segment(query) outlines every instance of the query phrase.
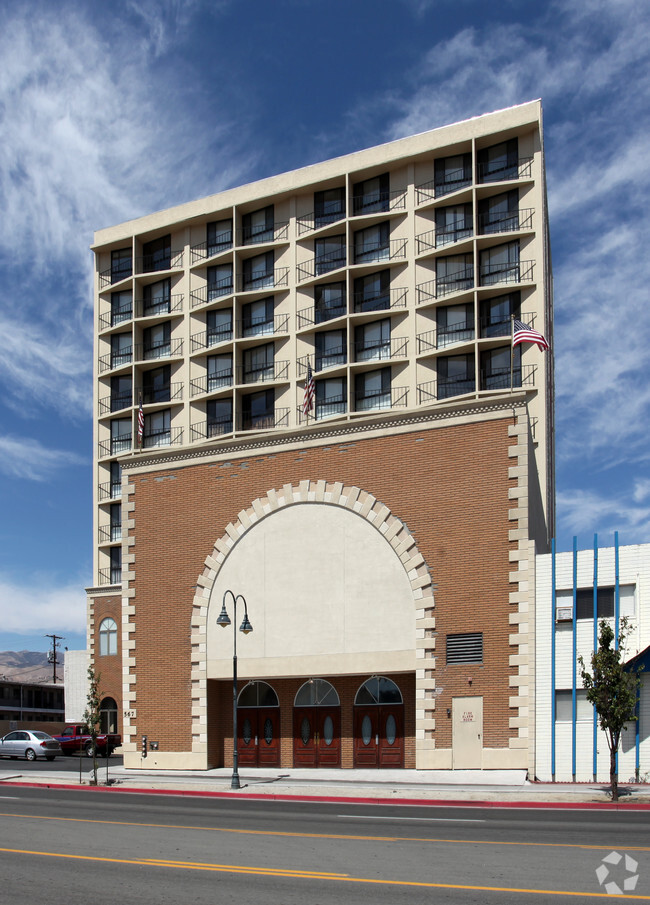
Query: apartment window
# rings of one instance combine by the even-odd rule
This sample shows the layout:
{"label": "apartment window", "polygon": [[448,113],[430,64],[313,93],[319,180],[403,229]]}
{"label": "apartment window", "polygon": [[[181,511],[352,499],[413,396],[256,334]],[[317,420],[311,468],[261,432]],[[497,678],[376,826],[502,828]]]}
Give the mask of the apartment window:
{"label": "apartment window", "polygon": [[472,207],[471,203],[438,208],[435,215],[436,233],[436,247],[440,247],[472,236],[473,231],[472,216]]}
{"label": "apartment window", "polygon": [[113,334],[111,337],[111,368],[119,367],[130,363],[132,359],[132,334],[130,332],[126,333]]}
{"label": "apartment window", "polygon": [[212,256],[220,252],[232,247],[233,235],[232,227],[233,225],[232,219],[225,219],[223,220],[208,222],[206,227],[207,235],[207,253],[208,257]]}
{"label": "apartment window", "polygon": [[131,289],[111,293],[111,326],[115,326],[131,319],[133,307]]}
{"label": "apartment window", "polygon": [[461,664],[483,664],[483,633],[472,633],[452,634],[446,636],[446,661],[447,665]]}
{"label": "apartment window", "polygon": [[480,254],[480,285],[489,285],[502,282],[519,282],[520,278],[519,255],[519,242],[515,241],[482,250]]}
{"label": "apartment window", "polygon": [[132,430],[132,422],[130,417],[128,418],[112,419],[110,424],[111,436],[111,453],[112,455],[131,450]]}
{"label": "apartment window", "polygon": [[242,325],[243,337],[273,334],[274,330],[274,300],[272,296],[264,299],[259,300],[243,305],[242,310]]}
{"label": "apartment window", "polygon": [[170,278],[143,286],[143,315],[146,316],[169,313],[170,309],[171,283]]}
{"label": "apartment window", "polygon": [[474,309],[473,304],[464,304],[439,308],[436,313],[437,327],[437,347],[441,348],[454,343],[468,341],[474,339]]}
{"label": "apartment window", "polygon": [[473,258],[472,254],[445,256],[436,260],[436,274],[437,292],[439,296],[459,291],[470,289],[474,287]]}
{"label": "apartment window", "polygon": [[233,310],[231,308],[207,312],[206,321],[206,345],[209,347],[232,338],[232,326]]}
{"label": "apartment window", "polygon": [[274,343],[270,343],[244,351],[244,369],[243,382],[248,383],[266,380],[272,380],[274,377]]}
{"label": "apartment window", "polygon": [[387,408],[391,408],[391,368],[387,367],[380,370],[355,375],[355,407],[356,411]]}
{"label": "apartment window", "polygon": [[223,399],[221,400],[212,400],[207,402],[206,409],[207,421],[206,425],[208,438],[232,432],[232,399]]}
{"label": "apartment window", "polygon": [[355,264],[389,259],[390,255],[390,227],[388,222],[357,230],[354,235]]}
{"label": "apartment window", "polygon": [[130,247],[111,251],[111,282],[114,283],[131,276],[132,274],[132,251]]}
{"label": "apartment window", "polygon": [[209,302],[229,294],[233,292],[233,269],[232,264],[225,264],[223,265],[207,267],[207,301]]}
{"label": "apartment window", "polygon": [[478,208],[478,227],[481,234],[513,231],[519,229],[519,194],[517,189],[511,191],[480,200]]}
{"label": "apartment window", "polygon": [[471,152],[459,155],[451,156],[435,160],[434,167],[435,196],[447,194],[471,184],[472,178],[471,166]]}
{"label": "apartment window", "polygon": [[120,541],[122,537],[121,505],[120,503],[119,503],[114,503],[110,505],[110,541]]}
{"label": "apartment window", "polygon": [[147,328],[143,332],[144,360],[156,359],[162,357],[168,357],[171,353],[171,326],[169,322],[161,323]]}
{"label": "apartment window", "polygon": [[111,498],[115,498],[121,496],[121,486],[122,468],[120,463],[113,460],[110,464],[110,494]]}
{"label": "apartment window", "polygon": [[347,410],[347,382],[345,377],[338,378],[329,378],[316,381],[315,414],[316,418],[323,418],[336,415],[344,414]]}
{"label": "apartment window", "polygon": [[142,272],[151,272],[171,269],[171,235],[167,235],[143,244]]}
{"label": "apartment window", "polygon": [[[597,619],[613,618],[615,613],[615,588],[611,586],[603,586],[597,588]],[[578,619],[593,619],[593,587],[576,589],[576,607]],[[635,613],[635,585],[619,585],[619,608],[621,616],[633,617]],[[571,589],[556,592],[556,607],[566,609],[572,612],[573,604],[573,593]]]}
{"label": "apartment window", "polygon": [[274,284],[274,254],[272,251],[243,261],[243,289],[246,291],[267,288],[272,288]]}
{"label": "apartment window", "polygon": [[252,244],[269,241],[273,241],[274,235],[274,206],[271,205],[264,208],[244,215],[242,219],[243,235],[243,244]]}
{"label": "apartment window", "polygon": [[512,316],[519,318],[521,314],[521,307],[520,292],[517,291],[481,301],[480,315],[481,321],[481,337],[503,336],[510,335],[512,331]]}
{"label": "apartment window", "polygon": [[145,415],[145,420],[143,436],[143,448],[152,448],[171,445],[171,409],[167,409]]}
{"label": "apartment window", "polygon": [[478,151],[477,157],[478,169],[478,181],[484,183],[516,179],[518,175],[518,142],[516,138]]}
{"label": "apartment window", "polygon": [[346,265],[346,256],[345,235],[338,235],[315,240],[315,275],[318,276]]}
{"label": "apartment window", "polygon": [[120,546],[109,548],[110,576],[110,584],[117,584],[121,583],[122,565],[122,550]]}
{"label": "apartment window", "polygon": [[438,381],[437,396],[439,400],[470,392],[475,391],[474,355],[441,356],[437,361],[437,375]]}
{"label": "apartment window", "polygon": [[244,430],[265,429],[275,427],[275,391],[272,389],[246,395],[242,397],[242,422]]}
{"label": "apartment window", "polygon": [[132,379],[130,375],[124,375],[122,376],[116,376],[111,378],[111,384],[110,407],[111,412],[117,411],[126,408],[132,404]]}
{"label": "apartment window", "polygon": [[146,404],[166,402],[170,401],[171,395],[171,365],[167,365],[143,372],[143,402]]}
{"label": "apartment window", "polygon": [[365,214],[380,211],[387,211],[389,207],[389,174],[387,173],[365,180],[353,186],[353,208],[354,214]]}
{"label": "apartment window", "polygon": [[101,656],[117,655],[117,625],[114,619],[109,617],[102,620],[99,629],[99,634],[100,648],[99,652]]}
{"label": "apartment window", "polygon": [[481,388],[486,390],[501,389],[508,389],[512,386],[516,387],[521,386],[521,346],[517,346],[513,349],[509,346],[488,350],[481,353]]}
{"label": "apartment window", "polygon": [[373,311],[386,309],[390,308],[390,270],[384,270],[379,272],[356,278],[354,282],[354,308],[355,312]]}
{"label": "apartment window", "polygon": [[233,381],[233,358],[231,353],[226,354],[212,355],[207,357],[207,391],[212,392],[224,387],[231,386]]}
{"label": "apartment window", "polygon": [[316,286],[314,290],[315,306],[314,318],[316,324],[324,322],[343,315],[347,313],[346,286],[345,282],[335,282],[337,283],[321,284]]}
{"label": "apartment window", "polygon": [[341,364],[345,364],[347,359],[346,340],[346,331],[342,329],[338,330],[327,331],[316,334],[315,341],[316,352],[315,355],[315,370],[318,371]]}
{"label": "apartment window", "polygon": [[391,348],[390,340],[391,328],[390,317],[382,320],[355,327],[355,361],[381,360],[390,358]]}
{"label": "apartment window", "polygon": [[315,222],[315,228],[318,228],[341,219],[345,216],[345,188],[334,188],[315,192],[314,194]]}
{"label": "apartment window", "polygon": [[[573,714],[572,689],[564,689],[555,691],[555,714],[556,722],[572,722]],[[576,717],[577,721],[593,721],[593,707],[587,699],[587,694],[586,689],[576,689]]]}

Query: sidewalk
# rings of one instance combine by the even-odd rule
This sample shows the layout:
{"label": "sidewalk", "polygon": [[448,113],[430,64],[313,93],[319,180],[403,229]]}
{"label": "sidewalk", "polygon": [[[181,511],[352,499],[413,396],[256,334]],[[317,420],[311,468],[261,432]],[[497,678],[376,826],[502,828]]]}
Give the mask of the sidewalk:
{"label": "sidewalk", "polygon": [[[527,782],[523,771],[458,771],[374,770],[240,769],[241,790],[231,790],[232,769],[224,768],[201,771],[159,771],[133,770],[109,763],[107,784],[106,762],[102,760],[98,771],[99,789],[121,791],[233,797],[308,800],[340,800],[372,802],[395,802],[423,804],[451,804],[523,807],[588,807],[601,806],[650,809],[650,786],[620,784],[621,799],[617,806],[610,802],[606,784],[536,783]],[[84,762],[81,787],[78,773],[53,769],[42,772],[21,772],[18,763],[14,772],[0,775],[0,786],[20,785],[77,788],[88,787],[92,772]]]}

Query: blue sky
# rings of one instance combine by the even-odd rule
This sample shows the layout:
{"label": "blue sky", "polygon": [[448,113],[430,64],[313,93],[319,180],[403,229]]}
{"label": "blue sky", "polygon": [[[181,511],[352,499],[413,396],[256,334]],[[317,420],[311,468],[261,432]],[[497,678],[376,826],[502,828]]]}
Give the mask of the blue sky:
{"label": "blue sky", "polygon": [[91,504],[92,294],[90,245],[94,230],[245,182],[539,97],[543,102],[555,288],[555,343],[557,394],[557,500],[559,549],[569,549],[574,532],[589,546],[596,531],[604,545],[618,529],[621,543],[650,542],[650,301],[650,218],[650,4],[633,0],[500,0],[251,0],[88,0],[10,3],[0,0],[0,366],[0,649],[47,649],[46,633],[62,634],[71,649],[85,646],[85,586],[91,582]]}

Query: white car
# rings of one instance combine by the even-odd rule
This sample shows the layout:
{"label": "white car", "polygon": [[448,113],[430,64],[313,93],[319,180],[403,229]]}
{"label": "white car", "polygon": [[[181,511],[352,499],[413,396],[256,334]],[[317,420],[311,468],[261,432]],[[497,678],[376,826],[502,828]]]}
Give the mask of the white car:
{"label": "white car", "polygon": [[16,730],[9,733],[0,739],[0,756],[9,757],[23,757],[31,761],[40,756],[51,762],[57,755],[62,755],[62,750],[59,743],[46,732],[35,730]]}

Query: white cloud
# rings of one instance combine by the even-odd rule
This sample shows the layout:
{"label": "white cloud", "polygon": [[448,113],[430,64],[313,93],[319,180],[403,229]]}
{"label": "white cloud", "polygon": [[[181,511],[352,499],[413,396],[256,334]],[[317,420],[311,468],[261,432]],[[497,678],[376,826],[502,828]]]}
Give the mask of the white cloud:
{"label": "white cloud", "polygon": [[3,631],[9,633],[41,635],[52,631],[52,627],[56,626],[56,632],[70,632],[85,633],[86,600],[82,581],[66,586],[58,587],[43,577],[40,581],[21,585],[17,585],[0,573],[0,609],[3,615]]}
{"label": "white cloud", "polygon": [[5,435],[0,437],[0,473],[12,478],[18,478],[43,481],[51,477],[54,472],[63,468],[85,464],[84,460],[76,454],[69,451],[52,449],[44,447],[37,441],[32,439]]}
{"label": "white cloud", "polygon": [[618,531],[622,543],[635,543],[650,542],[650,505],[642,505],[643,500],[636,500],[634,493],[627,492],[617,493],[605,486],[603,493],[592,490],[573,489],[558,493],[557,498],[558,520],[561,534],[594,534],[611,535]]}

